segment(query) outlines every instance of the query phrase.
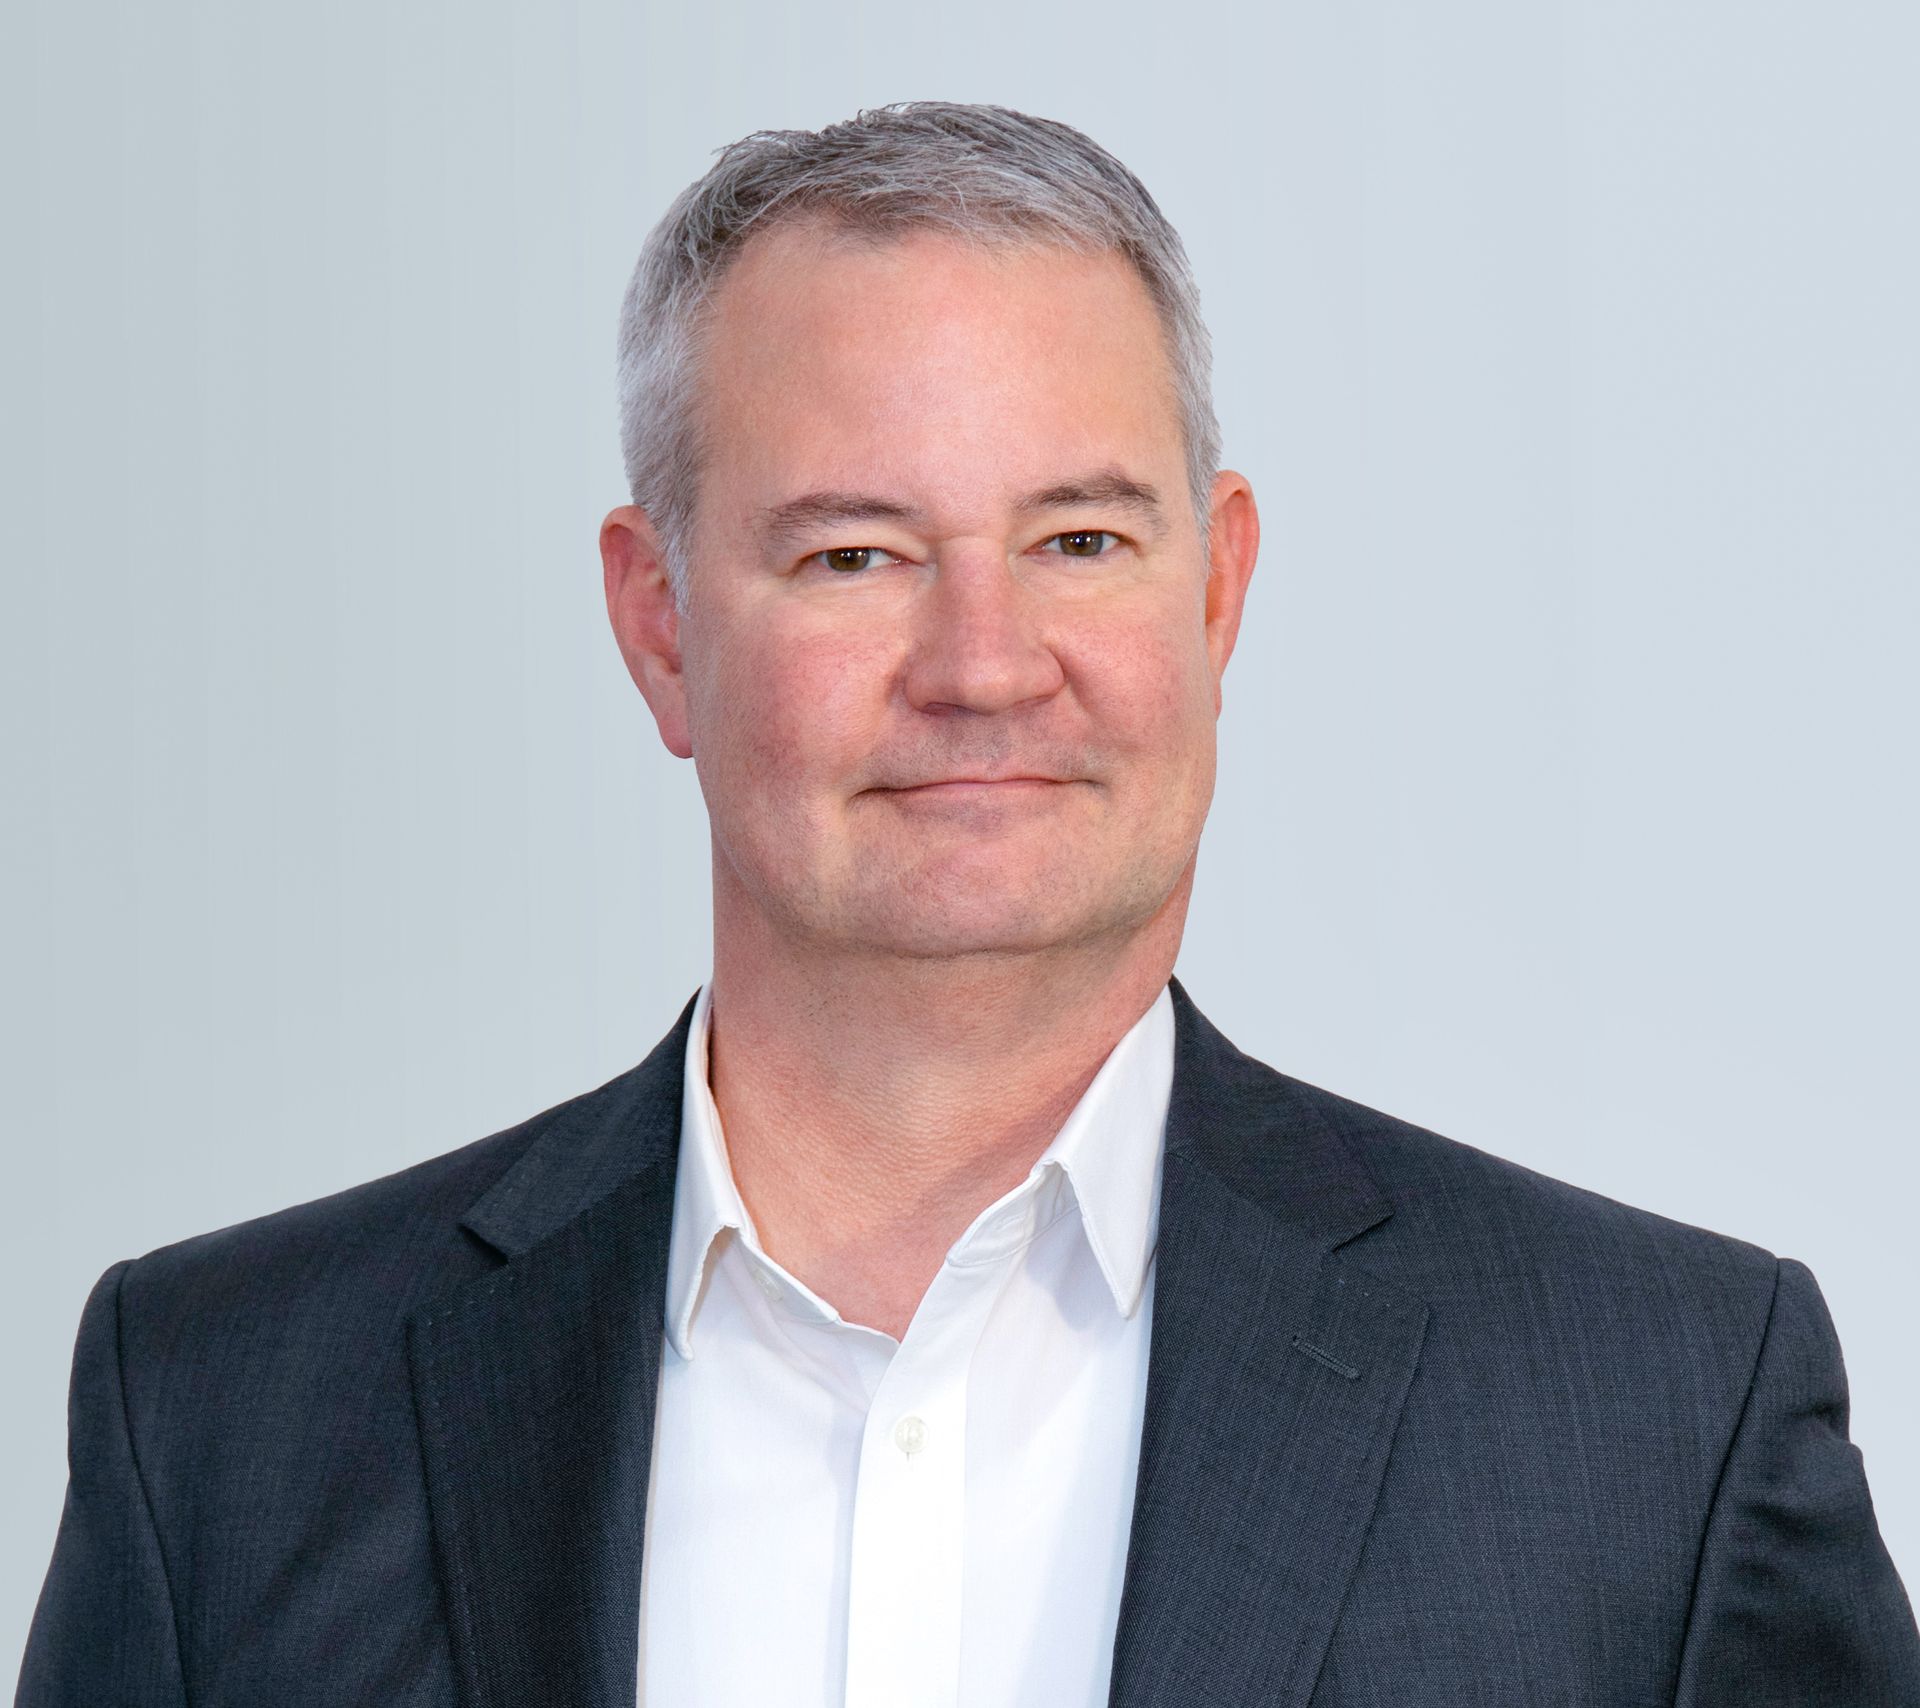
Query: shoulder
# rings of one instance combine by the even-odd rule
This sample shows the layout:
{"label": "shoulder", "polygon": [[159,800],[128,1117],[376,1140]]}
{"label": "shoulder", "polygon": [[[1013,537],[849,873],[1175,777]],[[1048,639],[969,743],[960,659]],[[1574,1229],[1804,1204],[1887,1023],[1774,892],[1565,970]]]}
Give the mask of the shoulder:
{"label": "shoulder", "polygon": [[599,1190],[593,1164],[614,1168],[633,1147],[638,1084],[658,1092],[658,1053],[607,1083],[467,1145],[350,1189],[161,1247],[109,1269],[96,1285],[80,1320],[69,1409],[88,1442],[104,1439],[96,1421],[106,1419],[130,1440],[160,1523],[190,1551],[195,1536],[220,1537],[247,1526],[272,1502],[320,1508],[349,1484],[365,1509],[405,1525],[414,1429],[409,1325],[422,1309],[497,1271],[506,1260],[496,1243],[472,1231],[478,1210],[535,1186],[544,1197]]}
{"label": "shoulder", "polygon": [[1782,1260],[1756,1243],[1612,1198],[1280,1071],[1236,1046],[1205,1017],[1175,979],[1176,1058],[1167,1147],[1196,1150],[1229,1186],[1260,1202],[1285,1226],[1339,1254],[1341,1260],[1422,1301],[1447,1331],[1556,1346],[1582,1345],[1630,1365],[1648,1355],[1684,1359],[1704,1347],[1713,1365],[1752,1364],[1781,1280]]}
{"label": "shoulder", "polygon": [[1612,1263],[1624,1257],[1659,1255],[1707,1271],[1738,1276],[1764,1275],[1770,1285],[1776,1255],[1756,1243],[1623,1201],[1333,1093],[1295,1081],[1297,1094],[1311,1101],[1319,1118],[1333,1128],[1392,1200],[1396,1212],[1437,1233],[1453,1228],[1457,1244],[1548,1245],[1572,1260]]}
{"label": "shoulder", "polygon": [[1207,1148],[1276,1203],[1299,1193],[1301,1169],[1342,1181],[1342,1194],[1373,1198],[1390,1217],[1391,1236],[1362,1236],[1363,1247],[1390,1247],[1413,1270],[1484,1273],[1543,1263],[1600,1273],[1683,1272],[1737,1287],[1771,1292],[1779,1259],[1758,1244],[1613,1198],[1283,1072],[1231,1043],[1176,989],[1184,1036],[1176,1071],[1178,1117],[1188,1128],[1213,1134]]}
{"label": "shoulder", "polygon": [[[1752,1384],[1780,1301],[1812,1289],[1811,1276],[1756,1243],[1609,1197],[1263,1066],[1258,1075],[1281,1118],[1265,1125],[1271,1177],[1284,1182],[1286,1134],[1317,1131],[1320,1149],[1370,1181],[1380,1216],[1334,1253],[1342,1270],[1420,1310],[1425,1326],[1411,1413],[1418,1439],[1441,1442],[1455,1473],[1497,1462],[1512,1418],[1527,1419],[1519,1437],[1578,1463],[1595,1463],[1630,1442],[1634,1474],[1694,1496],[1709,1489]],[[1492,1438],[1479,1433],[1495,1417]]]}
{"label": "shoulder", "polygon": [[109,1272],[117,1294],[122,1333],[176,1363],[186,1341],[295,1341],[397,1323],[418,1304],[498,1265],[498,1259],[460,1223],[471,1207],[503,1179],[536,1145],[565,1143],[569,1131],[590,1129],[622,1100],[639,1068],[633,1068],[600,1086],[460,1148],[345,1190],[158,1248]]}
{"label": "shoulder", "polygon": [[[1783,1261],[1765,1247],[1733,1234],[1685,1222],[1545,1173],[1240,1056],[1231,1071],[1237,1100],[1257,1095],[1280,1119],[1265,1123],[1268,1146],[1283,1145],[1286,1132],[1315,1131],[1335,1154],[1370,1183],[1387,1215],[1344,1248],[1350,1262],[1428,1302],[1447,1333],[1501,1337],[1514,1346],[1586,1344],[1629,1360],[1666,1354],[1711,1364],[1729,1383],[1751,1369],[1783,1276]],[[1284,1159],[1275,1155],[1268,1164],[1284,1182]]]}

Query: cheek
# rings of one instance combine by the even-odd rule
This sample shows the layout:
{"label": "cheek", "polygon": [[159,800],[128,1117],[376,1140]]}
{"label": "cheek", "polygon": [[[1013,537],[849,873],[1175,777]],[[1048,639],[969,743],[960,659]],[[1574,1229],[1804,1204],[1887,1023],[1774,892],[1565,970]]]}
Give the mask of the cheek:
{"label": "cheek", "polygon": [[807,792],[848,777],[873,750],[887,667],[876,646],[809,624],[748,619],[732,627],[716,648],[717,657],[695,697],[695,754],[717,774],[724,773],[728,789],[748,789],[758,799]]}
{"label": "cheek", "polygon": [[1138,756],[1179,762],[1210,742],[1213,723],[1212,681],[1202,635],[1196,623],[1189,632],[1185,611],[1165,610],[1108,632],[1099,647],[1087,655],[1083,678],[1090,707],[1108,740]]}

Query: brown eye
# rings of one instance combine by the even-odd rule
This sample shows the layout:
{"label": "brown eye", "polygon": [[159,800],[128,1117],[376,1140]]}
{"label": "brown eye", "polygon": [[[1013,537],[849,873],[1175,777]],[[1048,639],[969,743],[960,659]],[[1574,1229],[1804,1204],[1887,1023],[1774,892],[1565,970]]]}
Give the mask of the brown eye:
{"label": "brown eye", "polygon": [[845,573],[857,572],[871,567],[874,561],[884,555],[878,548],[833,548],[817,554],[820,561],[833,570]]}
{"label": "brown eye", "polygon": [[1064,533],[1055,537],[1063,555],[1086,558],[1097,557],[1108,548],[1108,542],[1115,542],[1118,537],[1107,531],[1083,531]]}

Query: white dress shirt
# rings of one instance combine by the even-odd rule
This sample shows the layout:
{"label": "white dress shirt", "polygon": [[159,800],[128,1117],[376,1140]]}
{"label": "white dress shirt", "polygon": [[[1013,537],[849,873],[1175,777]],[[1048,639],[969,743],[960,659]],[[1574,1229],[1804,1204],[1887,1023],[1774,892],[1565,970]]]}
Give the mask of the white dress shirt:
{"label": "white dress shirt", "polygon": [[901,1339],[851,1322],[765,1254],[735,1186],[706,1070],[711,987],[700,990],[689,1037],[642,1580],[640,1700],[654,1708],[1092,1708],[1106,1701],[1136,1472],[1146,1373],[1163,1134],[1172,1078],[1174,1016],[1166,988],[1114,1049],[1025,1181],[982,1211],[947,1254]]}

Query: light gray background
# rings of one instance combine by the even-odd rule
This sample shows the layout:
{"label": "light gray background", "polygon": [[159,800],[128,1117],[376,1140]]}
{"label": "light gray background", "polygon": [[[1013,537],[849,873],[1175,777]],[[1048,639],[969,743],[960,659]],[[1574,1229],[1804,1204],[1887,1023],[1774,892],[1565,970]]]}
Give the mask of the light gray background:
{"label": "light gray background", "polygon": [[7,13],[0,62],[9,260],[0,275],[4,776],[5,1407],[0,1409],[0,1659],[17,1654],[58,1519],[71,1336],[88,1286],[115,1259],[387,1172],[496,1130],[613,1075],[645,1054],[706,970],[704,822],[691,768],[666,756],[606,632],[593,536],[620,493],[609,360],[619,294],[643,232],[718,146],[757,126],[814,126],[894,98],[992,99],[1077,122],[1135,166],[1188,237],[1214,329],[1228,454],[1263,498],[1267,542],[1227,687],[1222,770],[1180,976],[1230,1037],[1283,1069],[1538,1169],[1809,1262],[1839,1324],[1883,1533],[1911,1582],[1920,1572],[1914,1153],[1916,422],[1916,19],[1911,6],[1643,0],[1069,8],[1034,0],[931,11],[894,5],[94,4],[41,0]]}

